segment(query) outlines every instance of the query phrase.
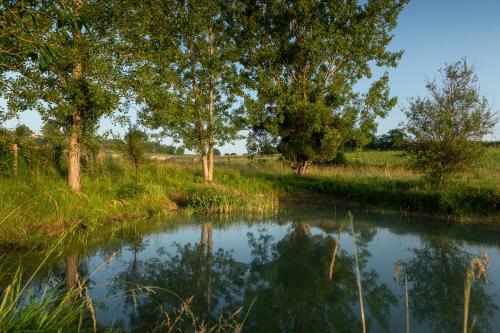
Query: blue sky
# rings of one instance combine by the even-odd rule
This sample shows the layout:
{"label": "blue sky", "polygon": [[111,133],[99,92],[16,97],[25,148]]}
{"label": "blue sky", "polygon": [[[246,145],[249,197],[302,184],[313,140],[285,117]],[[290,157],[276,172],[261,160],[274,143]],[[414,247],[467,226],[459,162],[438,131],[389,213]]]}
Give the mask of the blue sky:
{"label": "blue sky", "polygon": [[[413,0],[405,8],[400,16],[393,41],[390,48],[394,50],[404,50],[404,54],[397,68],[389,70],[391,91],[398,99],[398,104],[385,119],[379,119],[379,133],[384,133],[390,129],[398,126],[404,119],[402,110],[410,97],[425,94],[425,81],[434,77],[438,69],[446,63],[453,63],[463,57],[467,58],[469,63],[476,67],[482,94],[487,97],[493,110],[500,111],[500,0]],[[20,116],[19,122],[26,124],[36,131],[40,129],[41,121],[36,113],[26,112]],[[223,153],[230,152],[245,153],[245,140],[221,147]],[[101,130],[116,129],[108,119],[101,122]],[[500,140],[500,125],[497,125],[494,134],[487,139]],[[7,127],[15,126],[18,121],[8,121]],[[366,88],[367,84],[361,83],[360,88]]]}

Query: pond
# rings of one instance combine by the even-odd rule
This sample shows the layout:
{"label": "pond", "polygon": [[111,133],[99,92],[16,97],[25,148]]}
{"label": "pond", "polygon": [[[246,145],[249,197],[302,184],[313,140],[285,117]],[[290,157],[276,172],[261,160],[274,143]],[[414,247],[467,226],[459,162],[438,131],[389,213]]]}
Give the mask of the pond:
{"label": "pond", "polygon": [[[358,257],[363,305],[368,332],[406,332],[405,287],[404,279],[395,279],[395,268],[399,262],[407,278],[410,332],[462,332],[464,312],[464,287],[468,265],[472,257],[489,256],[488,283],[483,278],[472,283],[469,323],[474,325],[474,332],[498,332],[500,328],[500,238],[497,232],[469,226],[454,226],[424,219],[418,221],[392,214],[354,213],[352,228],[345,212],[322,206],[299,206],[287,208],[272,218],[231,217],[226,219],[185,217],[181,223],[166,222],[153,230],[137,232],[133,236],[115,237],[94,247],[76,250],[64,260],[52,264],[39,279],[63,280],[77,270],[81,276],[90,276],[87,285],[95,306],[98,323],[127,331],[143,332],[165,323],[167,314],[174,320],[183,302],[189,302],[189,312],[197,321],[210,327],[220,320],[244,321],[243,332],[361,332],[360,303],[357,281],[356,252]],[[188,323],[189,317],[179,327]]]}

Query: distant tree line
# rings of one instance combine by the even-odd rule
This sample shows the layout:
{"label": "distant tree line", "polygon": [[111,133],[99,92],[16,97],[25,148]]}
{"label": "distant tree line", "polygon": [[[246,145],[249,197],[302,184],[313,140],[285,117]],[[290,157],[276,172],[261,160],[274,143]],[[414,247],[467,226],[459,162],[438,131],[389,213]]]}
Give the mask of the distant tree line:
{"label": "distant tree line", "polygon": [[[150,154],[157,154],[178,155],[182,155],[186,152],[183,146],[176,146],[172,145],[164,144],[158,141],[151,141],[148,136],[143,144],[144,146],[144,152]],[[123,139],[103,139],[101,142],[103,148],[107,150],[120,150],[123,143]]]}
{"label": "distant tree line", "polygon": [[403,148],[405,141],[405,134],[403,130],[398,128],[396,129],[391,129],[385,134],[378,136],[374,135],[369,143],[365,147],[365,149],[378,150],[400,150]]}

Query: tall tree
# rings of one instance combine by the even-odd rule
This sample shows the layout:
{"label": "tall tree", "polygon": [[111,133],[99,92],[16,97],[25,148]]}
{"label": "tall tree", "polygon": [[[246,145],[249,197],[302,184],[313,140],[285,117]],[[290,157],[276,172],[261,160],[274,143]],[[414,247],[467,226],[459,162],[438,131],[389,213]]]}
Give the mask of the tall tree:
{"label": "tall tree", "polygon": [[51,7],[45,8],[34,7],[31,15],[37,23],[34,28],[54,56],[44,61],[33,61],[37,56],[25,58],[15,70],[15,74],[6,80],[10,88],[6,93],[9,109],[16,111],[31,109],[37,110],[45,121],[53,121],[63,128],[68,138],[68,184],[73,190],[81,191],[81,167],[80,162],[82,137],[93,134],[101,116],[111,114],[118,104],[119,100],[114,76],[119,74],[112,52],[111,42],[114,40],[105,0],[56,0],[49,2]]}
{"label": "tall tree", "polygon": [[239,74],[241,67],[237,66],[238,53],[235,30],[238,29],[238,3],[219,0],[168,1],[150,0],[140,5],[134,5],[122,14],[129,23],[131,18],[136,17],[139,24],[126,31],[125,44],[137,51],[130,60],[130,72],[136,80],[135,89],[138,103],[143,107],[140,116],[143,124],[153,129],[161,130],[164,134],[183,141],[185,147],[200,153],[205,182],[213,182],[214,156],[214,147],[225,143],[237,137],[237,133],[241,126],[241,118],[236,111],[237,96],[241,94]]}
{"label": "tall tree", "polygon": [[292,164],[298,174],[305,174],[312,162],[332,159],[343,142],[355,133],[375,128],[375,118],[386,114],[396,104],[396,99],[389,96],[388,73],[375,80],[365,94],[355,92],[354,85],[364,78],[372,78],[372,65],[380,67],[395,67],[402,52],[390,52],[387,48],[392,38],[391,31],[396,27],[396,18],[408,0],[329,1],[323,0],[277,0],[273,1],[255,1],[246,8],[246,31],[240,39],[246,46],[243,62],[247,70],[249,86],[256,94],[247,96],[247,104],[259,120],[266,119],[267,130],[280,137],[279,150]]}
{"label": "tall tree", "polygon": [[488,104],[486,98],[481,96],[478,84],[478,77],[464,59],[440,70],[441,77],[439,81],[428,82],[427,87],[430,96],[416,98],[410,101],[410,106],[406,112],[407,122],[405,127],[409,142],[405,147],[406,152],[412,159],[413,167],[424,174],[429,183],[436,188],[441,187],[452,174],[470,167],[484,154],[484,150],[480,142],[484,136],[490,134],[496,123],[496,119]]}

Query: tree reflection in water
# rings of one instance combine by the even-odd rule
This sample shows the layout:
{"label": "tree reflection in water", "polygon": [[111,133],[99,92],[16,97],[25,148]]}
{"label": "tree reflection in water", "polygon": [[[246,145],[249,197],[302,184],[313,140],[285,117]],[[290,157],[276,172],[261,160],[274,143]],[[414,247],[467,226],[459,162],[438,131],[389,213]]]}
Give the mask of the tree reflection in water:
{"label": "tree reflection in water", "polygon": [[[332,281],[328,277],[334,239],[327,235],[312,235],[308,221],[295,221],[286,236],[277,242],[263,229],[247,235],[251,253],[251,263],[238,262],[233,257],[232,252],[221,249],[215,250],[212,243],[212,223],[205,223],[201,228],[200,242],[196,244],[176,245],[175,253],[169,254],[165,248],[158,249],[157,257],[138,263],[136,255],[132,257],[133,264],[128,266],[128,270],[117,275],[114,280],[114,292],[129,290],[135,285],[158,287],[152,292],[135,292],[129,295],[128,302],[131,327],[133,331],[144,331],[164,323],[164,317],[159,309],[163,308],[167,312],[173,313],[180,304],[180,300],[193,296],[191,309],[198,319],[210,325],[217,322],[221,313],[226,315],[243,306],[243,315],[248,310],[252,302],[256,300],[245,323],[245,331],[276,331],[319,332],[329,331],[346,332],[357,332],[361,326],[358,315],[353,256],[345,250],[338,250]],[[389,306],[397,301],[385,284],[378,283],[378,274],[373,270],[366,270],[366,264],[370,255],[365,244],[370,241],[375,233],[371,230],[363,229],[358,236],[360,244],[360,260],[365,298],[371,315],[368,321],[369,328],[377,321],[383,328],[388,326]],[[135,283],[130,284],[132,269]],[[191,324],[186,320],[185,329]]]}
{"label": "tree reflection in water", "polygon": [[[183,301],[193,297],[191,309],[199,321],[211,326],[218,322],[221,314],[225,316],[242,307],[239,320],[249,313],[243,330],[249,332],[361,332],[356,284],[355,262],[352,250],[352,240],[347,226],[341,231],[342,220],[306,215],[287,220],[287,227],[283,228],[273,223],[250,227],[242,243],[237,246],[238,256],[213,244],[215,226],[210,223],[201,224],[194,242],[156,248],[150,238],[139,232],[90,253],[84,249],[61,251],[72,254],[63,260],[57,258],[32,285],[34,293],[42,293],[48,283],[51,287],[72,289],[78,286],[78,275],[93,295],[100,324],[141,332],[150,330],[164,323],[165,317],[161,309],[170,314],[178,310]],[[358,219],[355,227],[368,328],[369,332],[396,330],[404,316],[404,302],[397,308],[397,298],[382,281],[392,284],[392,271],[379,271],[382,279],[372,267],[384,269],[399,260],[403,261],[408,280],[410,308],[411,332],[454,332],[462,330],[465,274],[472,255],[479,255],[480,250],[471,251],[468,247],[472,244],[483,247],[483,241],[469,242],[466,235],[447,235],[436,231],[396,229],[384,228],[398,239],[386,238],[379,223],[366,223]],[[498,320],[498,299],[494,292],[498,282],[495,249],[491,244],[485,246],[493,257],[490,287],[481,281],[475,281],[472,286],[469,322],[475,322],[474,332],[496,332]],[[395,262],[389,262],[377,252],[401,248],[400,239],[419,242],[409,252],[393,253],[390,257]],[[104,274],[93,274],[102,262],[115,257],[113,265],[106,266]],[[191,323],[186,320],[177,328],[192,332]],[[235,241],[218,237],[226,247]],[[377,247],[375,259],[369,251]],[[332,257],[335,252],[335,261],[331,273]],[[336,252],[336,241],[343,238]],[[393,284],[394,290],[401,292],[400,288]],[[484,238],[484,232],[475,236]],[[380,240],[389,242],[380,246]],[[103,290],[108,293],[107,298],[102,294]],[[27,272],[36,269],[28,267]]]}
{"label": "tree reflection in water", "polygon": [[[344,250],[338,251],[332,280],[328,279],[331,256],[331,251],[335,241],[331,236],[311,235],[308,222],[294,222],[290,232],[284,239],[272,244],[272,237],[267,234],[265,230],[260,230],[258,236],[249,233],[249,243],[252,250],[252,261],[249,269],[250,273],[246,285],[246,301],[258,296],[256,304],[250,313],[246,328],[250,331],[264,331],[273,332],[283,331],[306,332],[359,332],[361,324],[357,314],[359,313],[357,300],[356,281],[353,256]],[[374,319],[385,328],[388,324],[387,319],[390,305],[395,303],[396,299],[385,284],[380,284],[375,270],[367,271],[365,267],[369,254],[365,246],[360,253],[362,277],[365,288],[363,293],[373,317],[368,321],[368,327],[372,326]],[[359,236],[361,243],[371,240],[370,233],[364,233]]]}
{"label": "tree reflection in water", "polygon": [[[408,276],[410,308],[414,319],[428,323],[434,332],[461,332],[463,328],[464,283],[465,284],[467,266],[472,256],[463,250],[461,244],[457,241],[441,238],[432,238],[425,240],[422,246],[412,250],[412,257],[405,263]],[[480,280],[473,283],[469,318],[476,321],[475,332],[491,332],[490,322],[498,308],[495,304],[492,295],[486,292],[484,283]]]}
{"label": "tree reflection in water", "polygon": [[[130,324],[133,331],[147,331],[154,327],[166,326],[165,317],[161,310],[167,313],[174,313],[181,304],[181,300],[185,300],[193,296],[191,309],[200,322],[213,323],[218,321],[220,313],[230,313],[242,306],[243,300],[237,296],[243,285],[246,266],[235,261],[232,257],[231,252],[220,249],[213,251],[212,246],[212,223],[205,223],[201,229],[201,238],[199,243],[182,245],[175,243],[176,251],[170,255],[164,247],[157,249],[157,256],[140,263],[140,268],[136,273],[134,282],[130,283],[129,272],[122,272],[114,278],[113,292],[128,291],[135,289],[134,293],[129,293],[127,304],[135,309],[130,313]],[[186,329],[192,325],[186,317],[183,324]]]}

